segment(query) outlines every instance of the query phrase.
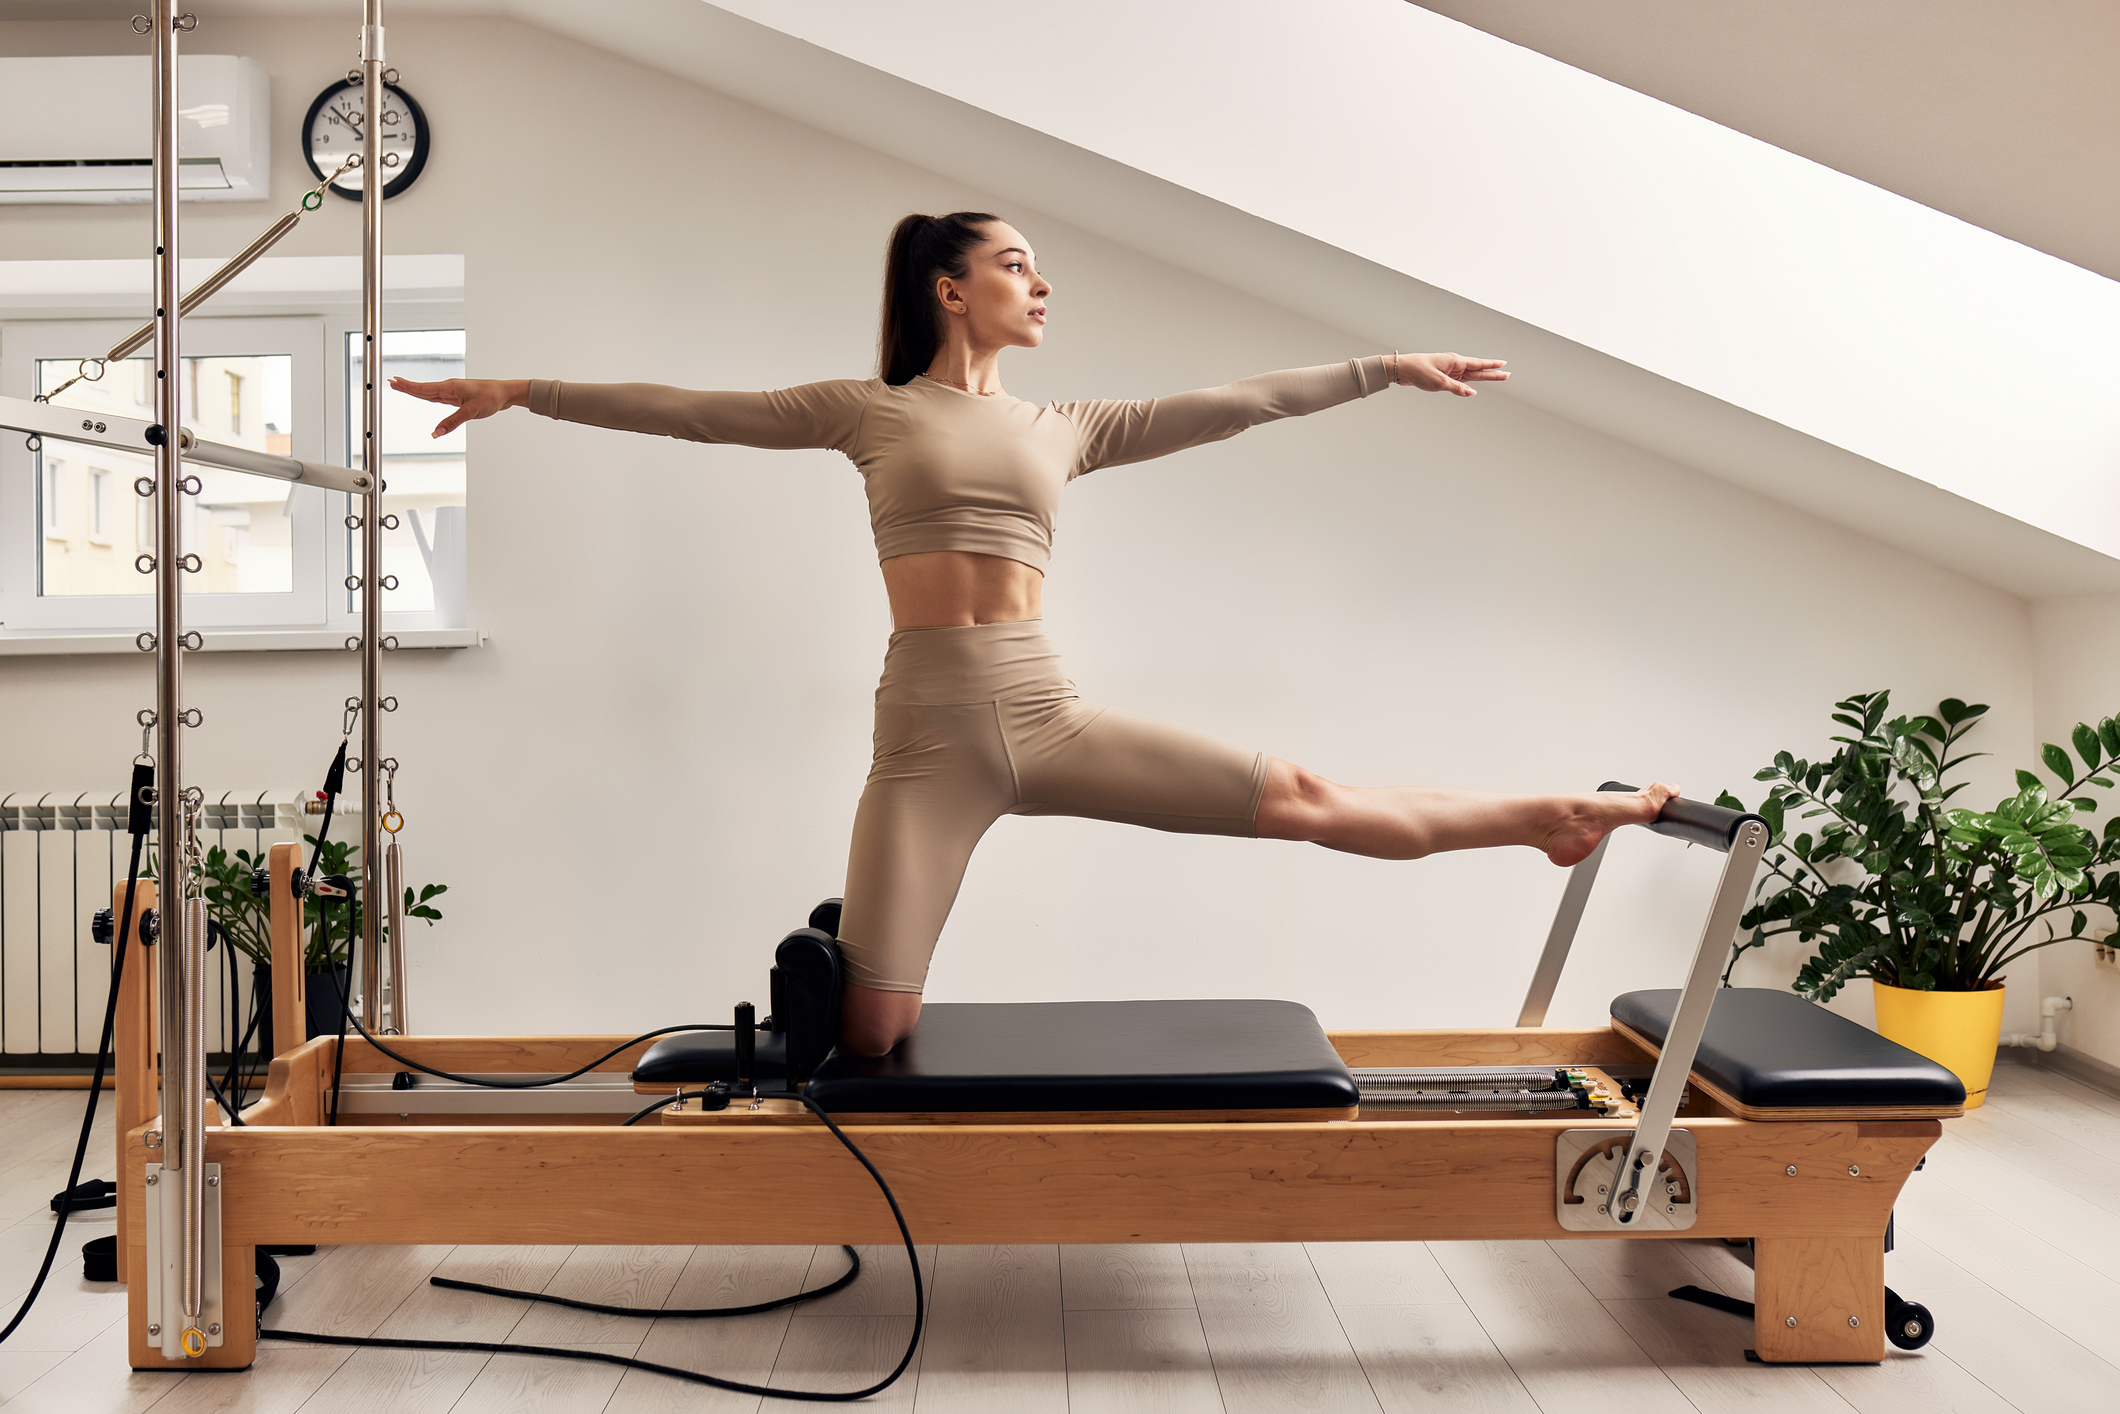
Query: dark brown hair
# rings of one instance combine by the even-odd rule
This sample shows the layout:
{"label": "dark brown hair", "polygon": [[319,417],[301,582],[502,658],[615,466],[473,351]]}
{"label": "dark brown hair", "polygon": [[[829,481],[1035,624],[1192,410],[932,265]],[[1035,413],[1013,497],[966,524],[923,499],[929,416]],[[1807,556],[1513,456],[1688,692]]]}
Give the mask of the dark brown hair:
{"label": "dark brown hair", "polygon": [[914,214],[902,218],[892,230],[887,248],[878,363],[883,380],[891,386],[901,386],[931,365],[942,343],[934,284],[943,275],[962,278],[968,273],[968,253],[988,236],[985,229],[1000,219],[987,213],[958,212],[938,217]]}

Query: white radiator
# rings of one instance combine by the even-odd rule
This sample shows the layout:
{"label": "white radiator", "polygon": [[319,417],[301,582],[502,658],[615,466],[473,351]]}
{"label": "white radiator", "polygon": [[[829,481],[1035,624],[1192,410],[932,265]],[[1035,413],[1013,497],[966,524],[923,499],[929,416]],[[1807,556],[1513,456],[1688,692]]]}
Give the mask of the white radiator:
{"label": "white radiator", "polygon": [[[111,950],[94,942],[89,926],[96,911],[112,906],[112,889],[125,881],[131,841],[125,832],[127,813],[123,786],[113,791],[0,794],[0,1073],[82,1065],[96,1050],[109,990]],[[250,795],[207,793],[204,843],[261,856],[275,843],[300,840],[317,822],[302,820],[291,790]],[[232,994],[227,962],[218,947],[208,957],[206,1024],[208,1049],[221,1052],[238,1039],[251,1002],[250,968],[245,960]],[[132,952],[127,966],[139,965],[140,953]]]}

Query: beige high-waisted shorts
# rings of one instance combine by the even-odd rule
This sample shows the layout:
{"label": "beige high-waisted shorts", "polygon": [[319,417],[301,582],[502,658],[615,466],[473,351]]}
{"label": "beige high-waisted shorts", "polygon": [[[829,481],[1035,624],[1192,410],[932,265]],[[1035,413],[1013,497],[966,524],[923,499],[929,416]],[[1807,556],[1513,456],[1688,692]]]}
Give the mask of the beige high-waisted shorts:
{"label": "beige high-waisted shorts", "polygon": [[900,630],[892,635],[876,697],[873,765],[857,810],[839,935],[850,981],[879,990],[920,993],[935,945],[975,845],[1002,814],[1084,816],[1186,833],[1252,837],[1266,774],[1266,755],[1241,751],[1200,734],[1081,701],[1039,619],[971,626]]}

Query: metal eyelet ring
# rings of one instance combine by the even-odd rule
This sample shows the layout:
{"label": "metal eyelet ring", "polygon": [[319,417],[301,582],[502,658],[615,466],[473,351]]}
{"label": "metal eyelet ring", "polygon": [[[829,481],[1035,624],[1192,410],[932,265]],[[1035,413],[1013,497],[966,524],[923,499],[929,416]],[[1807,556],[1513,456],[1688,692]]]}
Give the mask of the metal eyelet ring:
{"label": "metal eyelet ring", "polygon": [[41,436],[31,433],[25,440],[25,449],[32,453],[41,452],[43,444]]}
{"label": "metal eyelet ring", "polygon": [[346,82],[353,85],[358,86],[362,84],[363,80],[362,70],[357,67],[348,70]]}
{"label": "metal eyelet ring", "polygon": [[385,813],[381,820],[382,828],[393,835],[401,830],[403,823],[403,815],[394,809]]}
{"label": "metal eyelet ring", "polygon": [[399,71],[393,67],[385,67],[381,76],[384,83],[394,85],[400,81]]}
{"label": "metal eyelet ring", "polygon": [[345,640],[344,649],[351,651],[356,651],[360,649],[362,645],[362,640],[360,636],[350,636]]}
{"label": "metal eyelet ring", "polygon": [[[151,632],[142,632],[135,638],[136,646],[140,651],[147,652],[155,651],[158,643],[157,636]],[[140,725],[149,726],[152,722],[144,721]],[[142,713],[143,717],[151,717],[152,713]]]}
{"label": "metal eyelet ring", "polygon": [[350,574],[345,578],[344,587],[349,591],[357,591],[363,586],[359,576]]}
{"label": "metal eyelet ring", "polygon": [[143,709],[136,714],[136,724],[143,728],[151,728],[159,723],[157,713],[152,709]]}
{"label": "metal eyelet ring", "polygon": [[143,803],[151,806],[159,803],[159,791],[157,787],[150,785],[141,789],[140,796]]}
{"label": "metal eyelet ring", "polygon": [[135,33],[145,35],[153,29],[153,23],[150,17],[146,15],[136,14],[131,18],[131,25]]}
{"label": "metal eyelet ring", "polygon": [[141,574],[151,574],[155,572],[157,567],[156,557],[152,554],[143,552],[135,558],[135,570]]}
{"label": "metal eyelet ring", "polygon": [[322,204],[321,192],[313,190],[304,194],[300,204],[304,210],[311,211],[319,209]]}
{"label": "metal eyelet ring", "polygon": [[394,168],[400,165],[401,157],[395,151],[384,154],[382,161],[385,168]]}
{"label": "metal eyelet ring", "polygon": [[[398,110],[386,109],[381,120],[385,126],[394,126],[401,120],[401,115]],[[392,165],[387,157],[385,165]]]}
{"label": "metal eyelet ring", "polygon": [[[187,727],[196,728],[203,724],[203,715],[199,708],[194,707],[185,709],[177,718],[179,724]],[[187,788],[187,793],[191,790],[197,788]]]}
{"label": "metal eyelet ring", "polygon": [[196,29],[198,21],[196,14],[188,12],[174,19],[173,28],[183,32],[190,32]]}
{"label": "metal eyelet ring", "polygon": [[393,695],[379,699],[378,705],[381,710],[388,712],[395,712],[398,708],[398,701]]}
{"label": "metal eyelet ring", "polygon": [[178,562],[180,568],[187,572],[198,573],[203,569],[203,560],[195,553],[186,553]]}
{"label": "metal eyelet ring", "polygon": [[152,477],[142,476],[135,479],[134,488],[137,495],[142,498],[150,498],[156,494],[156,483]]}
{"label": "metal eyelet ring", "polygon": [[345,527],[350,530],[357,530],[361,528],[363,523],[361,517],[357,515],[349,514],[344,519]]}
{"label": "metal eyelet ring", "polygon": [[401,526],[396,514],[386,514],[381,519],[380,523],[385,530],[397,530]]}
{"label": "metal eyelet ring", "polygon": [[180,646],[189,651],[203,651],[203,636],[195,630],[185,632],[179,639]]}
{"label": "metal eyelet ring", "polygon": [[400,586],[397,577],[393,575],[385,575],[380,582],[382,588],[386,591],[394,591]]}
{"label": "metal eyelet ring", "polygon": [[395,635],[390,635],[383,638],[380,642],[380,648],[386,651],[395,651],[400,647],[398,639]]}
{"label": "metal eyelet ring", "polygon": [[196,496],[202,493],[203,485],[199,477],[195,475],[187,475],[178,482],[179,489],[186,494]]}
{"label": "metal eyelet ring", "polygon": [[347,769],[357,772],[361,770],[363,764],[361,758],[357,757],[349,757],[347,761]]}
{"label": "metal eyelet ring", "polygon": [[187,1356],[194,1358],[202,1356],[207,1348],[207,1339],[204,1333],[193,1327],[184,1331],[180,1339],[181,1346]]}

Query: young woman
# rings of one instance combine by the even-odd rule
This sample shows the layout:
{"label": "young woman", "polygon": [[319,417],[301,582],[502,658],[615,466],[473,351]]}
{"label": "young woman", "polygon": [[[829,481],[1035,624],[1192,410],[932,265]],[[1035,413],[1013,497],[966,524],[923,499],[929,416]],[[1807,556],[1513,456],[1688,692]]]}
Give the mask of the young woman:
{"label": "young woman", "polygon": [[847,966],[843,1045],[880,1056],[914,1030],[931,955],[976,843],[1002,813],[1087,816],[1174,831],[1305,841],[1377,858],[1410,859],[1445,850],[1528,844],[1564,866],[1582,859],[1611,828],[1652,820],[1676,789],[1659,783],[1637,793],[1515,798],[1440,789],[1343,787],[1287,762],[1081,700],[1041,626],[1041,591],[1061,489],[1073,477],[1230,437],[1261,422],[1319,411],[1397,385],[1474,397],[1473,383],[1507,379],[1498,360],[1397,353],[1262,375],[1217,388],[1149,400],[1028,404],[1003,393],[997,362],[1003,349],[1042,344],[1050,293],[1026,237],[991,214],[905,217],[887,246],[879,378],[821,382],[774,392],[697,392],[656,385],[462,379],[391,384],[409,395],[456,406],[434,435],[512,407],[608,428],[767,448],[836,448],[862,472],[894,626],[876,699],[875,757],[855,820],[839,939]]}

